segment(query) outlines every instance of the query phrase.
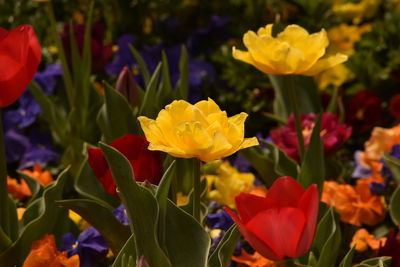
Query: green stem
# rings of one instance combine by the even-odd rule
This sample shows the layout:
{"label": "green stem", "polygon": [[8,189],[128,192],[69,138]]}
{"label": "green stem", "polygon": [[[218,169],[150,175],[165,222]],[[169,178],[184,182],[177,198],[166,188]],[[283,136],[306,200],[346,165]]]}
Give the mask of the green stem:
{"label": "green stem", "polygon": [[304,154],[304,141],[303,137],[302,130],[300,115],[296,90],[296,88],[294,84],[294,76],[290,75],[287,76],[288,82],[288,90],[290,103],[294,117],[295,121],[295,125],[298,144],[299,153],[300,157],[300,162],[302,161]]}
{"label": "green stem", "polygon": [[10,229],[8,215],[8,199],[7,178],[7,168],[5,152],[4,135],[3,130],[2,115],[2,111],[0,108],[0,204],[0,225],[5,235],[9,235]]}
{"label": "green stem", "polygon": [[193,160],[193,217],[200,223],[200,213],[201,199],[200,201],[201,195],[200,174],[200,167],[201,163],[199,159],[195,158]]}
{"label": "green stem", "polygon": [[293,259],[285,259],[277,262],[279,267],[294,267],[298,266],[294,263]]}

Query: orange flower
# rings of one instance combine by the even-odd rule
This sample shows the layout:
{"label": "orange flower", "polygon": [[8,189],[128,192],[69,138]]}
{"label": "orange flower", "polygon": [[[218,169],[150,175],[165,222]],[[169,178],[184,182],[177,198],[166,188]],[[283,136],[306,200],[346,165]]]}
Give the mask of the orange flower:
{"label": "orange flower", "polygon": [[43,170],[41,166],[39,165],[34,165],[33,170],[34,171],[28,170],[30,169],[23,170],[24,173],[37,180],[42,186],[46,186],[52,182],[54,180],[50,172],[46,170]]}
{"label": "orange flower", "polygon": [[325,181],[322,197],[322,201],[326,203],[329,206],[333,206],[340,215],[342,221],[359,226],[361,226],[361,224],[374,225],[381,221],[384,217],[383,197],[374,195],[373,196],[369,188],[370,179],[359,179],[356,186],[353,186],[345,184],[339,184],[333,181]]}
{"label": "orange flower", "polygon": [[45,266],[50,267],[79,267],[80,263],[79,256],[75,255],[69,258],[67,256],[67,252],[61,252],[57,250],[54,237],[53,235],[44,235],[42,239],[35,241],[32,245],[30,253],[24,262],[23,267],[41,267]]}
{"label": "orange flower", "polygon": [[370,234],[366,229],[362,228],[358,230],[357,230],[352,239],[352,243],[351,241],[350,246],[351,247],[355,246],[355,248],[358,252],[362,252],[367,250],[369,246],[372,250],[376,250],[380,248],[378,247],[384,246],[387,238],[385,237],[379,239],[375,239],[374,235]]}
{"label": "orange flower", "polygon": [[388,152],[392,150],[393,145],[400,143],[400,124],[396,126],[388,129],[379,127],[375,127],[372,132],[369,140],[365,144],[365,151],[363,155],[363,159],[371,166],[378,163],[382,157],[384,152]]}
{"label": "orange flower", "polygon": [[241,256],[235,257],[237,256],[232,256],[232,260],[236,262],[245,264],[245,266],[256,267],[275,267],[277,266],[275,262],[263,257],[259,253],[255,252],[253,255],[249,254],[244,250],[242,248],[242,251]]}
{"label": "orange flower", "polygon": [[15,198],[19,200],[21,200],[27,197],[31,196],[31,192],[25,180],[21,179],[20,183],[18,183],[17,179],[12,179],[14,178],[7,177],[7,179],[8,193],[12,195]]}

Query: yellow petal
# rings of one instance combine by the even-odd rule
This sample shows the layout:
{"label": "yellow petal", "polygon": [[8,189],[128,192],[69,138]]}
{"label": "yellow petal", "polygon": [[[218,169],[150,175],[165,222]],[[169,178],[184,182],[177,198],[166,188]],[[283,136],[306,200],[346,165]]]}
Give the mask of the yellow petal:
{"label": "yellow petal", "polygon": [[271,36],[272,34],[272,30],[273,24],[269,24],[264,27],[259,28],[258,32],[257,30],[257,35],[261,36],[262,35],[266,35]]}
{"label": "yellow petal", "polygon": [[245,138],[243,142],[238,149],[238,150],[250,147],[259,145],[258,139],[255,137],[251,137],[253,138]]}
{"label": "yellow petal", "polygon": [[327,57],[328,58],[323,58],[319,60],[308,70],[302,73],[302,75],[309,76],[313,76],[321,72],[322,71],[335,66],[344,62],[349,58],[345,55],[337,53],[336,55]]}
{"label": "yellow petal", "polygon": [[250,53],[245,51],[237,50],[234,46],[232,49],[232,54],[235,59],[240,60],[244,62],[254,66],[255,67],[259,70],[267,74],[278,74],[275,70],[266,65],[260,64],[259,63],[254,61]]}

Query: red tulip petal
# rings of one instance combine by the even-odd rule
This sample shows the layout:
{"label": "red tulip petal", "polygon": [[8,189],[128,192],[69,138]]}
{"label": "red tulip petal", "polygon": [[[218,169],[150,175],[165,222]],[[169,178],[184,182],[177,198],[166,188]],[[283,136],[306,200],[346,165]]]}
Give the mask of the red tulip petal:
{"label": "red tulip petal", "polygon": [[276,260],[283,259],[275,253],[269,246],[250,231],[249,231],[243,223],[231,209],[227,207],[224,207],[224,209],[231,217],[234,220],[243,236],[251,245],[256,251],[265,257],[272,260]]}
{"label": "red tulip petal", "polygon": [[310,248],[314,239],[317,218],[319,205],[319,197],[317,185],[313,184],[306,191],[303,195],[298,204],[298,208],[302,210],[304,214],[306,219],[306,223],[303,234],[298,246],[297,252],[297,256],[300,256],[306,253]]}
{"label": "red tulip petal", "polygon": [[39,65],[41,56],[41,48],[32,27],[29,25],[22,25],[9,32],[6,36],[4,29],[0,31],[0,38],[2,38],[0,42],[0,60],[2,63],[0,66],[0,107],[4,107],[9,105],[16,101],[21,96],[25,89],[32,79]]}
{"label": "red tulip petal", "polygon": [[279,258],[289,257],[293,258],[297,257],[297,249],[306,221],[304,214],[300,209],[290,207],[271,209],[261,212],[246,224],[246,228],[276,252]]}
{"label": "red tulip petal", "polygon": [[143,137],[131,134],[127,134],[123,136],[112,141],[110,145],[115,148],[130,160],[132,160],[138,158],[142,151],[142,150],[147,149],[148,144],[147,140]]}
{"label": "red tulip petal", "polygon": [[260,212],[264,210],[276,207],[277,205],[273,200],[269,198],[261,197],[255,195],[243,193],[239,194],[235,199],[237,209],[241,219],[243,222],[245,224],[254,217]]}
{"label": "red tulip petal", "polygon": [[304,193],[306,191],[302,187],[296,180],[291,177],[285,176],[287,177],[281,177],[276,180],[268,191],[267,197],[273,200],[281,207],[297,207],[298,202]]}
{"label": "red tulip petal", "polygon": [[88,161],[96,176],[99,179],[105,176],[108,169],[109,168],[106,160],[101,150],[96,148],[88,148]]}

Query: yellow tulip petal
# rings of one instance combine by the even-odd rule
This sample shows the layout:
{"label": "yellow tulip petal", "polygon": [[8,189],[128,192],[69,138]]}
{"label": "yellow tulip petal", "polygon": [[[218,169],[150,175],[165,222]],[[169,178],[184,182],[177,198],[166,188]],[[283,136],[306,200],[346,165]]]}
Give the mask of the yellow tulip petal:
{"label": "yellow tulip petal", "polygon": [[162,133],[158,127],[155,121],[146,117],[142,116],[141,115],[138,119],[140,123],[142,129],[146,136],[146,138],[149,142],[153,142],[161,139],[162,137],[163,139],[163,135]]}
{"label": "yellow tulip petal", "polygon": [[284,41],[289,43],[290,44],[294,44],[308,37],[309,33],[303,28],[297,25],[293,24],[292,25],[288,25],[284,30],[284,31],[278,34],[277,37],[280,41]]}
{"label": "yellow tulip petal", "polygon": [[239,149],[242,149],[250,147],[259,145],[258,139],[255,137],[251,137],[253,138],[245,138],[243,142],[240,146]]}
{"label": "yellow tulip petal", "polygon": [[321,72],[322,71],[342,63],[346,61],[349,58],[345,55],[337,53],[336,55],[327,57],[328,58],[323,58],[317,61],[315,65],[314,65],[308,70],[302,73],[303,75],[308,76],[313,76]]}
{"label": "yellow tulip petal", "polygon": [[254,61],[250,53],[245,51],[237,50],[234,46],[232,49],[232,54],[235,59],[240,60],[251,65],[252,65],[261,71],[265,73],[272,74],[278,74],[275,70],[266,65],[259,64],[258,62]]}
{"label": "yellow tulip petal", "polygon": [[259,28],[258,32],[257,30],[257,35],[261,36],[262,35],[266,35],[271,36],[272,34],[272,30],[273,24],[269,24],[264,27]]}

